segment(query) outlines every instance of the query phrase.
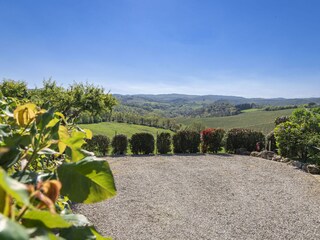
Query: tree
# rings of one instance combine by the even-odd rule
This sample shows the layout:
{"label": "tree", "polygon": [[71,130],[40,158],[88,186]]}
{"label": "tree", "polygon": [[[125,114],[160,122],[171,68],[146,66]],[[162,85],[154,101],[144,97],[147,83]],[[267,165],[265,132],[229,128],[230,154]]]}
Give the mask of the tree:
{"label": "tree", "polygon": [[21,99],[27,98],[28,97],[27,86],[26,82],[22,81],[17,81],[9,79],[3,79],[0,84],[0,89],[2,93],[5,97],[11,97]]}
{"label": "tree", "polygon": [[79,117],[81,113],[86,111],[94,116],[99,114],[103,114],[111,110],[117,103],[115,98],[109,93],[105,93],[103,88],[95,86],[91,84],[74,83],[74,84],[65,89],[61,86],[58,86],[56,82],[50,79],[43,82],[43,88],[33,90],[31,96],[32,100],[36,102],[37,104],[42,105],[46,104],[48,102],[57,110],[61,112],[68,118],[75,118]]}
{"label": "tree", "polygon": [[281,123],[276,127],[274,132],[276,140],[277,146],[281,155],[288,157],[298,158],[305,161],[311,159],[315,159],[319,158],[319,154],[315,151],[314,147],[320,146],[320,108],[316,108],[308,109],[304,108],[302,109],[298,109],[293,112],[288,121]]}

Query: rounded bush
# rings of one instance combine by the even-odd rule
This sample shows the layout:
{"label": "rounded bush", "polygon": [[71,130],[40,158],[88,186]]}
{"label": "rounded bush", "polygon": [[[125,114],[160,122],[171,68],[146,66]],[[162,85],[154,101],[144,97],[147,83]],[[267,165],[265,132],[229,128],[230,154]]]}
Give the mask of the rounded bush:
{"label": "rounded bush", "polygon": [[170,133],[163,132],[157,135],[157,137],[156,146],[157,144],[157,149],[158,153],[163,154],[168,154],[166,153],[171,152],[171,137]]}
{"label": "rounded bush", "polygon": [[174,153],[195,153],[199,152],[200,136],[200,135],[198,132],[186,130],[184,130],[177,132],[173,137],[173,141]]}
{"label": "rounded bush", "polygon": [[111,143],[112,147],[112,153],[116,155],[121,155],[126,154],[127,150],[128,142],[127,136],[122,134],[119,134],[114,136]]}
{"label": "rounded bush", "polygon": [[210,152],[217,153],[222,147],[222,142],[225,132],[224,130],[219,128],[217,129],[211,128],[207,128],[201,132],[201,139],[202,143],[201,148],[203,153]]}
{"label": "rounded bush", "polygon": [[258,144],[261,151],[264,147],[265,141],[265,137],[263,133],[261,132],[255,131],[250,129],[234,128],[235,129],[230,129],[227,133],[225,137],[225,148],[227,152],[232,152],[236,153],[237,148],[238,149],[245,149],[250,152],[256,150]]}
{"label": "rounded bush", "polygon": [[154,152],[154,138],[152,134],[148,133],[135,133],[137,134],[133,134],[130,140],[130,148],[133,154],[149,154]]}
{"label": "rounded bush", "polygon": [[89,151],[94,152],[98,155],[103,155],[103,156],[107,155],[107,154],[109,150],[110,140],[107,136],[101,135],[94,135],[91,140],[87,140],[87,145],[86,143],[85,149]]}

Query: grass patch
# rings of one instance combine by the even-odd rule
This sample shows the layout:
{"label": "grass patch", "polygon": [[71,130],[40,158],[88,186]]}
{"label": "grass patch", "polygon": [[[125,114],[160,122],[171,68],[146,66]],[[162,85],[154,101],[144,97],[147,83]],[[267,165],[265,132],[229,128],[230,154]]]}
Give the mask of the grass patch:
{"label": "grass patch", "polygon": [[264,111],[262,109],[254,108],[250,109],[242,110],[241,113],[255,112],[258,111]]}
{"label": "grass patch", "polygon": [[103,123],[87,124],[80,124],[79,126],[82,128],[90,129],[93,133],[95,135],[99,134],[108,136],[111,140],[116,134],[123,134],[130,138],[133,134],[143,132],[147,133],[151,133],[155,138],[158,131],[158,133],[164,132],[168,132],[172,134],[173,134],[173,132],[169,130],[159,128],[151,127],[140,125],[123,123],[109,122],[101,122]]}
{"label": "grass patch", "polygon": [[194,122],[199,122],[203,124],[207,127],[216,128],[222,128],[226,130],[233,128],[247,128],[259,131],[261,131],[266,134],[273,130],[275,126],[274,121],[276,117],[283,116],[287,116],[291,115],[291,114],[294,109],[285,109],[287,110],[271,111],[266,111],[258,110],[245,112],[238,115],[233,116],[221,117],[197,118],[181,118],[177,119],[177,122],[186,125],[188,125]]}

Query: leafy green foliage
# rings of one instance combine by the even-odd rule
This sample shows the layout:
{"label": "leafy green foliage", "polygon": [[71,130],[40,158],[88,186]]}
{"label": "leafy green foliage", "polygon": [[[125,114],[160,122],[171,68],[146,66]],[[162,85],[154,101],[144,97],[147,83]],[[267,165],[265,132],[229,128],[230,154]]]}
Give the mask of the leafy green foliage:
{"label": "leafy green foliage", "polygon": [[110,139],[106,136],[102,135],[94,135],[92,138],[87,140],[87,145],[84,147],[89,151],[94,152],[102,155],[103,156],[107,155],[107,154],[109,150],[110,143]]}
{"label": "leafy green foliage", "polygon": [[0,216],[0,224],[1,228],[0,235],[0,239],[11,240],[18,240],[16,239],[23,240],[29,240],[29,235],[26,228],[25,228],[16,222],[11,220],[3,215],[1,213]]}
{"label": "leafy green foliage", "polygon": [[9,79],[5,79],[0,82],[0,90],[5,97],[13,97],[21,100],[27,98],[28,98],[27,84],[23,81],[16,81]]}
{"label": "leafy green foliage", "polygon": [[315,147],[320,146],[320,108],[313,108],[311,109],[298,109],[293,112],[288,121],[279,124],[275,129],[275,136],[278,148],[282,156],[289,157],[298,158],[302,160],[306,161],[310,159],[316,160],[320,157],[318,153],[314,148]]}
{"label": "leafy green foliage", "polygon": [[252,151],[256,150],[257,144],[258,142],[260,149],[264,149],[265,140],[265,136],[260,132],[255,131],[248,129],[243,129],[235,128],[230,130],[226,133],[225,140],[225,147],[226,151],[235,153],[237,149],[243,148],[247,150],[248,151]]}
{"label": "leafy green foliage", "polygon": [[132,136],[129,142],[130,142],[130,148],[133,154],[149,154],[154,152],[154,138],[152,134],[146,133],[137,133],[133,135]]}
{"label": "leafy green foliage", "polygon": [[203,153],[210,152],[217,153],[222,147],[222,142],[225,132],[223,129],[215,129],[210,128],[203,130],[201,133],[201,140],[202,142],[201,146],[202,150]]}
{"label": "leafy green foliage", "polygon": [[69,198],[71,201],[79,203],[95,203],[114,196],[116,193],[115,186],[112,173],[107,162],[103,160],[101,161],[95,160],[90,157],[88,157],[78,162],[74,163],[67,163],[59,166],[57,170],[59,179],[62,183],[61,193]]}
{"label": "leafy green foliage", "polygon": [[275,125],[278,125],[285,122],[289,121],[289,116],[280,116],[276,118],[275,121]]}
{"label": "leafy green foliage", "polygon": [[93,136],[89,130],[81,129],[67,121],[62,113],[56,112],[51,108],[47,109],[42,109],[31,103],[19,104],[18,100],[8,97],[4,97],[0,92],[0,221],[1,228],[0,239],[59,239],[58,235],[65,236],[72,232],[83,231],[87,232],[88,239],[105,239],[90,225],[83,225],[83,217],[76,217],[72,214],[68,217],[70,210],[68,203],[70,199],[78,202],[89,203],[101,201],[114,196],[116,192],[112,174],[107,162],[97,160],[92,157],[86,159],[87,153],[81,148],[85,141]]}
{"label": "leafy green foliage", "polygon": [[111,143],[112,147],[113,151],[112,149],[113,154],[118,155],[122,155],[126,153],[127,152],[128,140],[126,135],[122,134],[119,134],[114,136]]}
{"label": "leafy green foliage", "polygon": [[158,153],[163,154],[168,154],[166,153],[171,152],[171,137],[170,133],[163,132],[157,135],[157,137],[156,146],[157,144],[157,149]]}
{"label": "leafy green foliage", "polygon": [[174,153],[195,153],[199,152],[200,136],[200,135],[198,132],[186,130],[184,130],[177,132],[173,137],[173,141]]}
{"label": "leafy green foliage", "polygon": [[25,82],[20,81],[8,80],[4,79],[0,84],[0,89],[5,97],[14,97],[31,101],[45,108],[48,103],[58,111],[68,118],[72,119],[80,116],[82,112],[88,112],[93,116],[99,114],[109,112],[116,104],[115,98],[110,94],[105,94],[104,89],[90,84],[81,84],[75,83],[67,88],[58,86],[56,82],[50,79],[43,82],[43,88],[28,90]]}

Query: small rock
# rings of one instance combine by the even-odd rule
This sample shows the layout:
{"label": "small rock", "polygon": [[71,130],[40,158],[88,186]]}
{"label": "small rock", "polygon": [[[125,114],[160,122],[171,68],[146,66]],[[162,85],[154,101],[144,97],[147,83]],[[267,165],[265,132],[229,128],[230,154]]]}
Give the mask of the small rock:
{"label": "small rock", "polygon": [[298,161],[292,161],[291,164],[296,167],[300,169],[302,168],[303,165],[304,164]]}
{"label": "small rock", "polygon": [[311,164],[313,165],[307,165],[307,171],[312,174],[320,174],[320,169],[317,165]]}
{"label": "small rock", "polygon": [[288,158],[283,158],[279,161],[285,163],[291,162],[290,161],[290,159]]}
{"label": "small rock", "polygon": [[261,152],[260,152],[258,156],[265,159],[272,160],[273,156],[274,158],[275,153],[273,151],[269,151],[265,150]]}
{"label": "small rock", "polygon": [[254,151],[252,152],[251,152],[250,156],[257,157],[259,156],[260,152]]}
{"label": "small rock", "polygon": [[303,164],[302,168],[300,168],[304,171],[308,172],[308,168],[307,170],[308,164]]}
{"label": "small rock", "polygon": [[282,157],[278,155],[274,155],[272,159],[274,161],[281,162],[282,161]]}

